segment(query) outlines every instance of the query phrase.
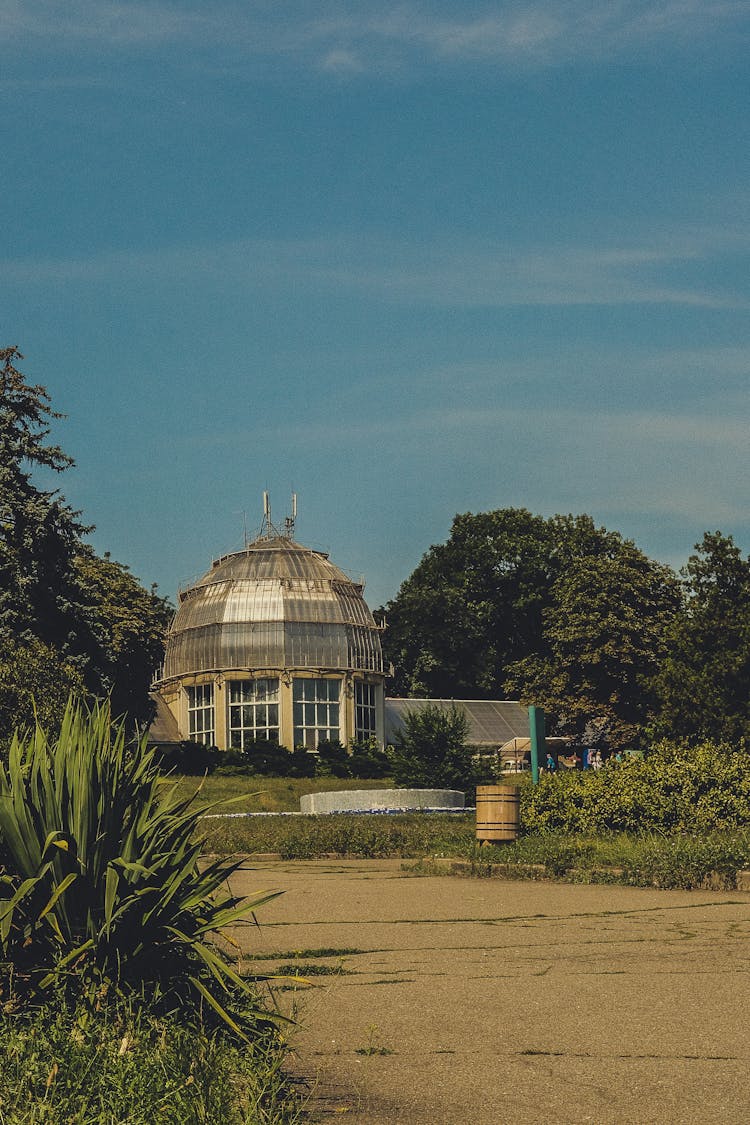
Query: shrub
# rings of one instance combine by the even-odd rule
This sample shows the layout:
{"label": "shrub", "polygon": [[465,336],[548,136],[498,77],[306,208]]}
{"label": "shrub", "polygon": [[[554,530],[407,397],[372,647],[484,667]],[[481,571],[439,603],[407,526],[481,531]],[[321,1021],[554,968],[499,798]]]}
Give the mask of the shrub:
{"label": "shrub", "polygon": [[242,753],[242,758],[248,769],[252,774],[281,777],[288,776],[292,764],[291,760],[292,756],[288,750],[275,741],[260,739],[246,743]]}
{"label": "shrub", "polygon": [[376,738],[371,738],[365,741],[355,741],[351,743],[348,762],[351,777],[361,779],[381,779],[390,776],[391,768],[391,763],[388,753],[381,748]]}
{"label": "shrub", "polygon": [[474,785],[474,771],[471,752],[466,743],[468,723],[465,713],[454,705],[445,711],[433,704],[405,714],[404,725],[390,754],[392,775],[398,787],[451,788],[460,789]]}
{"label": "shrub", "polygon": [[317,747],[317,759],[316,776],[346,778],[352,777],[350,766],[349,755],[345,747],[337,740],[322,740]]}
{"label": "shrub", "polygon": [[750,754],[709,743],[692,747],[663,742],[644,758],[628,757],[621,763],[610,762],[601,770],[542,775],[538,786],[523,786],[521,792],[521,818],[527,832],[556,831],[591,833],[606,831],[641,832],[655,830],[682,832],[726,830],[744,826],[750,821]]}
{"label": "shrub", "polygon": [[312,777],[316,775],[317,755],[307,752],[304,747],[298,747],[292,752],[274,741],[258,740],[247,744],[243,750],[233,749],[216,752],[217,769],[220,774],[227,775],[261,776],[282,778],[286,777],[295,778]]}
{"label": "shrub", "polygon": [[190,740],[185,740],[176,745],[155,746],[154,760],[163,771],[188,776],[202,776],[213,772],[223,759],[222,753],[215,748]]}
{"label": "shrub", "polygon": [[[242,980],[210,938],[245,918],[269,895],[242,902],[223,888],[237,864],[220,861],[198,869],[202,840],[197,830],[201,811],[191,796],[181,798],[161,782],[159,769],[145,741],[128,746],[122,723],[112,726],[108,707],[98,705],[91,711],[69,704],[57,740],[51,743],[39,725],[29,737],[13,737],[7,768],[0,763],[0,980],[6,999],[11,988],[22,1000],[32,1001],[61,985],[90,999],[110,988],[125,995],[146,989],[164,1010],[181,1009],[189,1015],[201,1008],[243,1035],[267,1015],[252,1003],[252,985]],[[239,1004],[248,1006],[245,1015],[232,1014]]]}

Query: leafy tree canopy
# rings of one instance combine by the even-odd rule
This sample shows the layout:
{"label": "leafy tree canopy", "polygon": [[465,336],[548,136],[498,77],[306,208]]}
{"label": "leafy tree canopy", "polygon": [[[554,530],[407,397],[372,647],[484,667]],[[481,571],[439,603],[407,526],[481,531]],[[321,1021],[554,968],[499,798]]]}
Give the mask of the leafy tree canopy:
{"label": "leafy tree canopy", "polygon": [[27,724],[32,698],[52,729],[71,687],[97,695],[111,695],[114,713],[128,713],[133,721],[149,717],[148,687],[152,673],[161,658],[163,633],[171,610],[165,600],[143,589],[126,567],[106,557],[100,559],[84,539],[89,530],[58,490],[40,489],[33,476],[40,470],[61,473],[73,464],[72,459],[49,440],[51,422],[61,416],[53,410],[45,387],[27,384],[17,365],[23,357],[16,347],[0,349],[0,735],[17,721]]}
{"label": "leafy tree canopy", "polygon": [[667,631],[680,605],[679,585],[671,569],[650,560],[627,540],[620,545],[617,554],[574,558],[552,585],[549,603],[541,614],[545,648],[508,667],[506,688],[526,701],[543,706],[553,718],[555,732],[594,745],[601,743],[611,749],[631,747],[639,741],[643,727],[654,714],[655,698],[651,682],[667,652]]}
{"label": "leafy tree canopy", "polygon": [[669,649],[653,685],[661,707],[653,729],[656,734],[682,736],[696,742],[711,737],[736,745],[742,740],[750,740],[750,559],[743,558],[732,538],[717,531],[705,534],[682,572],[683,606],[671,625],[668,637]]}
{"label": "leafy tree canopy", "polygon": [[448,542],[432,547],[386,609],[388,626],[385,636],[386,655],[394,663],[396,694],[462,698],[519,696],[523,702],[542,705],[549,714],[551,731],[606,742],[609,746],[633,744],[643,724],[653,716],[653,693],[649,685],[665,652],[665,633],[679,606],[679,588],[672,570],[650,560],[621,534],[598,527],[588,515],[543,517],[513,508],[484,513],[456,515]]}
{"label": "leafy tree canopy", "polygon": [[58,732],[67,701],[71,695],[82,695],[84,688],[82,677],[75,666],[61,657],[55,649],[31,637],[19,642],[0,641],[0,746],[8,743],[15,729],[32,730],[37,722],[54,733]]}
{"label": "leafy tree canopy", "polygon": [[66,656],[80,649],[81,595],[73,574],[73,559],[87,530],[57,491],[43,491],[32,482],[33,470],[43,468],[60,473],[73,462],[58,446],[47,443],[50,420],[59,417],[50,407],[48,394],[42,386],[27,384],[15,365],[22,357],[17,348],[0,349],[0,635],[7,640],[33,636],[61,651]]}
{"label": "leafy tree canopy", "polygon": [[388,625],[384,638],[385,655],[395,666],[394,693],[409,696],[502,698],[508,667],[532,654],[547,652],[543,628],[543,611],[552,604],[554,584],[576,559],[616,558],[626,547],[621,535],[596,526],[590,516],[557,515],[547,520],[524,509],[510,508],[478,514],[456,515],[447,543],[431,547],[411,576],[403,583],[395,599],[385,607]]}
{"label": "leafy tree canopy", "polygon": [[89,632],[94,641],[90,657],[91,687],[96,693],[110,695],[114,715],[126,714],[133,720],[142,722],[151,717],[148,694],[153,672],[163,657],[163,637],[173,611],[168,600],[159,596],[154,588],[147,592],[125,565],[111,559],[108,552],[101,558],[85,545],[74,558],[74,573],[85,600],[85,615]]}

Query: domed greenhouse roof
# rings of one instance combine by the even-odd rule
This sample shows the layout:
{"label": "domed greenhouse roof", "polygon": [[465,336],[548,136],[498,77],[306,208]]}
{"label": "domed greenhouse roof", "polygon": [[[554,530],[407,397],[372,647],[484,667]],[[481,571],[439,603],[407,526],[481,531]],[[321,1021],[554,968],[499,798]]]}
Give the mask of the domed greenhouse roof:
{"label": "domed greenhouse roof", "polygon": [[164,680],[199,672],[242,670],[365,670],[383,672],[379,630],[364,600],[362,584],[356,583],[330,561],[325,553],[311,550],[282,535],[257,539],[242,550],[219,558],[202,578],[179,594],[179,606],[167,637]]}

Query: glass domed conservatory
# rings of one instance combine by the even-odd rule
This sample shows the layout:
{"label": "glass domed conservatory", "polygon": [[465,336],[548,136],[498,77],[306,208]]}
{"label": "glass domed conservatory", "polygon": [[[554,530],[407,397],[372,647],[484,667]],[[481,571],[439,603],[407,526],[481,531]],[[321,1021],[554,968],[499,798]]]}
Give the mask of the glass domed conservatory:
{"label": "glass domed conservatory", "polygon": [[271,528],[240,551],[218,558],[204,576],[179,594],[179,606],[167,635],[164,669],[154,688],[160,705],[168,708],[181,736],[223,749],[242,748],[256,740],[274,740],[290,749],[298,745],[314,750],[321,741],[378,738],[382,745],[384,733],[384,677],[380,630],[365,602],[362,584],[354,582],[330,561],[327,554],[301,546],[291,538],[292,520],[285,535]]}

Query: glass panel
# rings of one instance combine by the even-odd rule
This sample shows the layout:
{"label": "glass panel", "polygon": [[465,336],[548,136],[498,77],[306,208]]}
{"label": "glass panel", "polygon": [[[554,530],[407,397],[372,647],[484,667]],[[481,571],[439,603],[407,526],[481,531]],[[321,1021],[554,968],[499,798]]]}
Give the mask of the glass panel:
{"label": "glass panel", "polygon": [[270,705],[265,701],[269,699],[278,700],[279,681],[275,678],[262,678],[257,680],[239,681],[231,681],[229,689],[230,705],[229,712],[230,737],[232,746],[245,748],[251,741],[268,738],[278,742],[278,703]]}

